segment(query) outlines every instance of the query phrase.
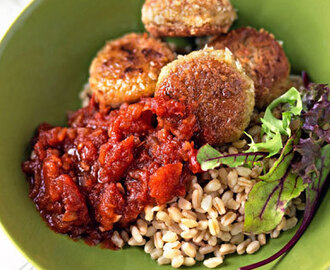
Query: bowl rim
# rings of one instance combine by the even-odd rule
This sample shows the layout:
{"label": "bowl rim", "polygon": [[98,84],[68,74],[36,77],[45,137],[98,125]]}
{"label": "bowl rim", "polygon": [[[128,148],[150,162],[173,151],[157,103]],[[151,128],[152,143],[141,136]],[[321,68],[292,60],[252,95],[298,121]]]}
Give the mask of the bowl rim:
{"label": "bowl rim", "polygon": [[[31,12],[41,3],[40,0],[30,0],[26,5],[20,12],[4,33],[2,37],[0,37],[0,60],[6,46],[12,35],[29,14]],[[25,250],[20,247],[17,243],[12,237],[8,231],[6,226],[2,223],[1,219],[1,215],[0,217],[0,228],[4,234],[10,241],[13,245],[24,257],[30,264],[37,269],[42,269],[36,261],[26,254]]]}
{"label": "bowl rim", "polygon": [[[4,33],[0,39],[0,60],[3,55],[3,53],[7,46],[7,44],[10,40],[12,36],[16,31],[24,22],[29,15],[44,1],[42,0],[30,0],[26,5],[16,17]],[[7,227],[3,224],[0,215],[0,229],[3,231],[5,236],[10,240],[13,245],[24,257],[34,268],[42,270],[44,269],[40,265],[36,260],[26,254],[29,252],[22,248],[12,237],[8,231]]]}

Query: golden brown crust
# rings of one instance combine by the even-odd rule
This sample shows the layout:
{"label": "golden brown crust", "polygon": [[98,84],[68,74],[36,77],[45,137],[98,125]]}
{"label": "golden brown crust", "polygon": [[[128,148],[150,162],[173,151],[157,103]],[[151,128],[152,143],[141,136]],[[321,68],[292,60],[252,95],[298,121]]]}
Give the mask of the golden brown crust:
{"label": "golden brown crust", "polygon": [[146,28],[152,35],[157,37],[164,36],[169,36],[173,37],[180,36],[196,36],[215,35],[228,32],[229,29],[236,17],[236,13],[229,0],[156,0],[146,0],[142,10],[142,20]]}
{"label": "golden brown crust", "polygon": [[254,105],[254,89],[252,80],[244,73],[240,65],[233,57],[229,50],[216,51],[212,49],[207,48],[200,51],[196,51],[173,62],[164,67],[159,77],[155,94],[156,96],[167,95],[175,99],[184,101],[195,106],[195,112],[200,126],[201,132],[197,136],[198,143],[209,143],[213,145],[219,145],[237,140],[242,134],[250,120]]}
{"label": "golden brown crust", "polygon": [[229,48],[232,52],[241,62],[246,72],[253,80],[255,84],[256,98],[256,106],[262,108],[268,105],[273,100],[285,92],[289,87],[289,82],[290,66],[287,58],[280,44],[275,40],[274,36],[262,29],[259,31],[250,27],[239,28],[228,33],[228,35],[216,37],[211,40],[208,45],[218,49]]}
{"label": "golden brown crust", "polygon": [[150,37],[146,34],[129,34],[121,38],[108,42],[105,46],[94,59],[90,68],[90,75],[89,82],[92,90],[95,95],[97,101],[103,106],[117,107],[124,102],[132,103],[138,100],[142,97],[150,96],[154,93],[156,84],[161,68],[175,59],[175,55],[166,44],[154,38]]}

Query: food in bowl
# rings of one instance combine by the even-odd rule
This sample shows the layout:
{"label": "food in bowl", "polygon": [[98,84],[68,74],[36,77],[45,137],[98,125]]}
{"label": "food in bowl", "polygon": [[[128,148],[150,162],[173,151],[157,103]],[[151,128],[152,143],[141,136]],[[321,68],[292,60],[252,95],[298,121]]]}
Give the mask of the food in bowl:
{"label": "food in bowl", "polygon": [[141,97],[153,95],[157,81],[157,79],[162,67],[175,59],[175,55],[167,45],[159,40],[149,36],[146,34],[140,35],[133,33],[107,43],[103,49],[98,54],[91,64],[89,83],[95,94],[95,99],[101,104],[115,108],[125,102],[131,103],[138,101]]}
{"label": "food in bowl", "polygon": [[183,0],[178,1],[174,0],[146,0],[142,10],[142,20],[148,32],[157,37],[169,36],[173,37],[188,36],[203,36],[222,33],[227,33],[233,22],[237,16],[235,11],[229,0],[206,0],[202,1],[196,0]]}
{"label": "food in bowl", "polygon": [[290,72],[290,65],[283,49],[279,42],[277,42],[272,34],[270,34],[263,29],[259,31],[250,27],[244,27],[232,31],[226,35],[214,37],[208,44],[218,50],[228,48],[240,61],[249,77],[253,79],[255,87],[256,97],[256,106],[259,108],[264,108],[273,100],[287,91],[290,87],[290,82],[289,78]]}
{"label": "food in bowl", "polygon": [[[175,56],[165,43],[146,35],[131,34],[106,45],[93,62],[87,92],[88,105],[69,114],[67,127],[54,127],[48,124],[41,124],[33,143],[34,149],[29,160],[22,164],[30,183],[30,195],[42,217],[54,231],[67,234],[74,238],[83,238],[90,244],[100,244],[114,249],[123,247],[125,243],[132,246],[144,246],[144,250],[161,264],[170,264],[174,267],[189,266],[201,261],[208,267],[213,268],[221,264],[225,255],[236,252],[240,254],[256,252],[267,240],[268,236],[276,238],[282,230],[287,230],[295,226],[298,220],[297,212],[307,207],[302,230],[308,225],[317,196],[313,196],[312,190],[323,187],[328,165],[319,161],[329,156],[329,129],[325,117],[328,113],[328,87],[310,84],[308,91],[301,81],[296,83],[299,90],[293,88],[285,92],[272,91],[266,110],[254,107],[254,77],[250,75],[239,56],[227,49],[219,50],[209,47],[189,54],[174,60]],[[306,159],[305,153],[311,146],[314,150],[312,158]],[[145,80],[150,71],[156,76]],[[306,189],[306,199],[300,194]],[[259,61],[250,63],[258,67]],[[134,98],[129,95],[133,90]]]}
{"label": "food in bowl", "polygon": [[220,145],[234,141],[240,138],[250,121],[254,105],[254,86],[253,82],[245,73],[240,63],[236,60],[228,49],[224,50],[215,50],[212,48],[206,48],[180,57],[163,68],[158,80],[155,95],[156,97],[167,96],[173,99],[182,101],[193,106],[194,110],[199,126],[199,130],[196,136],[196,141],[201,144],[206,143],[213,145]]}

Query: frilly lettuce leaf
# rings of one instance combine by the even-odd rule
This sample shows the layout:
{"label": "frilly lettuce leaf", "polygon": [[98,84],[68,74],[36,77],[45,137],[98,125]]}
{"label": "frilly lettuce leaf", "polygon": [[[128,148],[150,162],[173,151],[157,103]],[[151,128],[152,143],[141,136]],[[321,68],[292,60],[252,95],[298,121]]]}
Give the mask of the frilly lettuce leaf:
{"label": "frilly lettuce leaf", "polygon": [[244,133],[250,138],[251,142],[249,145],[250,147],[246,152],[246,153],[255,152],[267,152],[269,157],[276,155],[283,147],[281,134],[279,133],[274,134],[274,136],[270,138],[265,142],[257,143],[255,143],[252,137],[247,133]]}
{"label": "frilly lettuce leaf", "polygon": [[[323,140],[330,144],[330,111],[329,92],[329,88],[325,85],[321,85],[311,84],[309,89],[303,95],[303,99],[307,102],[306,106],[307,111],[304,111],[303,115],[304,121],[303,128],[306,132],[310,132],[315,140]],[[314,104],[311,104],[310,96],[315,97]]]}
{"label": "frilly lettuce leaf", "polygon": [[[304,102],[304,111],[302,115],[303,123],[302,130],[307,134],[307,138],[303,139],[295,146],[295,151],[301,155],[300,160],[293,165],[294,170],[304,179],[304,182],[312,182],[312,174],[319,173],[316,167],[316,163],[319,159],[321,155],[321,148],[325,143],[330,144],[330,115],[329,88],[325,85],[310,84],[310,88],[302,91],[302,98]],[[315,99],[313,103],[313,98]]]}
{"label": "frilly lettuce leaf", "polygon": [[[300,115],[302,110],[302,102],[300,94],[298,90],[294,88],[292,88],[281,96],[273,101],[266,109],[265,114],[263,118],[261,118],[262,124],[261,137],[264,133],[266,136],[265,142],[260,143],[256,143],[252,140],[251,136],[249,136],[252,142],[249,144],[250,148],[246,151],[249,152],[265,151],[269,152],[269,157],[273,156],[280,152],[283,147],[281,135],[289,136],[290,138],[291,134],[290,123],[293,116]],[[285,105],[286,109],[282,114],[282,119],[278,119],[274,116],[272,112],[278,105],[284,103]]]}

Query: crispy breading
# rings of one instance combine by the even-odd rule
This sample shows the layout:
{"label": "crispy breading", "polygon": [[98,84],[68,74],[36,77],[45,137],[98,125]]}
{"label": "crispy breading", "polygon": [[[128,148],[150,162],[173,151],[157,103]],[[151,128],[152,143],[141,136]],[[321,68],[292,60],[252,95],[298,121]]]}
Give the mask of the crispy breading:
{"label": "crispy breading", "polygon": [[289,89],[290,85],[289,79],[290,69],[290,65],[282,47],[275,39],[273,35],[262,29],[259,31],[250,27],[245,27],[231,31],[226,35],[213,38],[208,44],[216,49],[220,49],[229,48],[232,53],[240,60],[246,72],[253,80],[255,85],[256,99],[256,106],[260,108],[264,108],[273,100]]}
{"label": "crispy breading", "polygon": [[188,55],[180,57],[162,69],[156,88],[155,96],[167,95],[172,98],[186,102],[195,108],[195,112],[200,128],[200,133],[195,135],[199,144],[208,143],[212,145],[219,145],[237,140],[241,135],[250,122],[250,118],[254,107],[254,87],[253,82],[244,72],[240,63],[236,60],[228,49],[224,50],[215,50],[210,48],[206,48],[202,50],[193,52]]}
{"label": "crispy breading", "polygon": [[237,16],[235,11],[229,0],[147,0],[146,1],[142,9],[142,20],[147,30],[154,36],[197,36],[214,35],[227,32]]}
{"label": "crispy breading", "polygon": [[91,64],[89,83],[97,102],[104,106],[118,107],[125,102],[131,103],[137,101],[142,97],[153,96],[156,84],[161,68],[175,59],[175,55],[167,45],[159,40],[148,36],[147,34],[137,34],[133,33],[112,41],[108,42],[102,50],[98,54]]}

